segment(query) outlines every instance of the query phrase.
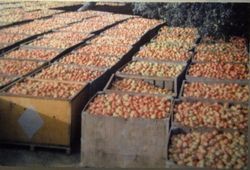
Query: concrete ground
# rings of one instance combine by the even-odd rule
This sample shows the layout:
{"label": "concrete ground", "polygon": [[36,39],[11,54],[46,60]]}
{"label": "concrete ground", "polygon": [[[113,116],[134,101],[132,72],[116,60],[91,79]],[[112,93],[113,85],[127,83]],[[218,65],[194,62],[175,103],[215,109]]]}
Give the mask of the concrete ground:
{"label": "concrete ground", "polygon": [[38,149],[34,151],[30,151],[28,148],[18,147],[1,147],[0,150],[0,166],[35,166],[56,167],[79,167],[80,161],[80,153],[76,153],[76,152],[69,155],[66,154],[65,151],[57,150],[52,150]]}

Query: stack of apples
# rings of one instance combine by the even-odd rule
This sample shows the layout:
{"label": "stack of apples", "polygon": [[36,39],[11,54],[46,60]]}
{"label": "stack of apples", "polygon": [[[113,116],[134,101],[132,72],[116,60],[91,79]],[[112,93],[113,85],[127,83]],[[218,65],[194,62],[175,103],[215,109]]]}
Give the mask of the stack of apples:
{"label": "stack of apples", "polygon": [[45,35],[44,37],[51,39],[58,39],[63,40],[63,41],[67,39],[68,40],[74,40],[81,41],[87,38],[88,36],[89,38],[89,34],[86,34],[74,32],[61,32],[57,31],[59,32],[55,32]]}
{"label": "stack of apples", "polygon": [[141,49],[137,54],[136,57],[142,59],[150,59],[162,61],[185,61],[189,59],[190,57],[190,53],[186,50],[182,50],[178,47],[173,47],[159,48],[156,46],[153,47],[147,46],[146,47]]}
{"label": "stack of apples", "polygon": [[152,84],[141,79],[136,79],[126,78],[122,78],[124,79],[114,81],[111,86],[110,90],[114,90],[126,92],[146,93],[153,94],[161,94],[172,95],[172,94],[171,90],[162,88],[155,86]]}
{"label": "stack of apples", "polygon": [[2,76],[0,76],[0,86],[4,85],[14,79],[14,77]]}
{"label": "stack of apples", "polygon": [[8,58],[21,59],[26,59],[43,60],[50,60],[57,56],[59,53],[59,51],[52,50],[48,50],[38,49],[19,48],[19,49],[12,51],[4,55],[4,57]]}
{"label": "stack of apples", "polygon": [[154,40],[155,41],[159,43],[160,42],[177,42],[181,44],[194,44],[198,35],[198,30],[195,28],[188,27],[184,28],[178,27],[170,27],[164,26],[166,27],[162,27],[157,36]]}
{"label": "stack of apples", "polygon": [[28,73],[32,71],[43,64],[43,62],[29,61],[10,60],[9,60],[0,60],[0,74],[7,75],[16,75],[21,76]]}
{"label": "stack of apples", "polygon": [[250,90],[248,86],[249,85],[242,85],[234,83],[227,84],[221,83],[215,83],[211,84],[199,82],[189,82],[191,83],[186,83],[184,86],[184,91],[183,96],[186,97],[194,97],[210,99],[219,99],[226,100],[241,101],[246,102],[249,100],[250,96]]}
{"label": "stack of apples", "polygon": [[111,13],[107,14],[105,12],[105,15],[99,15],[92,18],[87,19],[77,23],[71,25],[67,27],[59,29],[62,31],[68,31],[90,33],[100,30],[110,25],[115,23],[115,22],[131,17],[126,15],[110,14]]}
{"label": "stack of apples", "polygon": [[247,166],[247,152],[248,150],[247,137],[243,134],[236,131],[234,132],[220,132],[216,131],[208,132],[197,132],[193,131],[195,132],[191,132],[184,134],[177,134],[172,136],[171,140],[171,144],[169,150],[169,155],[170,159],[180,165],[203,168],[204,167],[215,169],[245,169]]}
{"label": "stack of apples", "polygon": [[95,79],[100,76],[103,72],[102,71],[92,70],[85,68],[85,69],[78,66],[68,65],[64,65],[54,64],[43,70],[38,74],[34,77],[39,79],[56,80],[67,81],[86,82],[91,81]]}
{"label": "stack of apples", "polygon": [[178,61],[185,62],[189,59],[191,58],[191,57],[192,52],[188,51],[193,48],[196,38],[197,34],[196,29],[187,28],[172,27],[174,28],[166,27],[166,26],[161,28],[161,29],[155,38],[150,41],[145,47],[141,49],[135,57],[136,58],[164,61]]}
{"label": "stack of apples", "polygon": [[192,64],[188,72],[189,75],[195,77],[200,77],[216,79],[233,80],[239,79],[240,80],[249,79],[249,70],[247,65],[246,64],[226,63],[222,62],[218,62],[214,63],[215,62],[211,62],[207,63],[198,63]]}
{"label": "stack of apples", "polygon": [[83,88],[84,84],[78,84],[61,82],[51,81],[45,81],[35,80],[25,79],[24,81],[16,84],[10,88],[7,92],[11,94],[20,95],[25,95],[39,97],[44,97],[57,98],[68,99],[71,97],[72,97]]}
{"label": "stack of apples", "polygon": [[90,66],[103,68],[107,68],[111,67],[119,61],[119,58],[114,57],[102,56],[94,55],[90,54],[78,53],[74,53],[70,54],[61,59],[59,62],[65,64],[73,64],[86,66]]}
{"label": "stack of apples", "polygon": [[247,51],[247,47],[244,45],[238,45],[234,43],[228,42],[220,42],[222,43],[218,43],[208,44],[204,43],[199,45],[196,50],[199,51],[210,51],[227,52],[229,53],[233,51],[237,52],[237,51],[241,52],[239,51]]}
{"label": "stack of apples", "polygon": [[247,126],[248,120],[248,109],[246,106],[238,105],[240,104],[231,105],[227,103],[222,104],[216,103],[194,102],[183,102],[176,104],[174,110],[174,114],[175,122],[177,122],[182,125],[193,128],[202,127],[215,128],[219,129],[224,128],[228,128],[237,130],[243,130],[247,129],[248,125]]}
{"label": "stack of apples", "polygon": [[76,50],[74,50],[78,53],[83,53],[91,55],[95,55],[100,56],[100,55],[107,56],[111,56],[115,57],[120,58],[129,51],[131,47],[127,46],[123,46],[109,45],[101,44],[89,44],[87,45],[82,47]]}
{"label": "stack of apples", "polygon": [[92,40],[91,43],[95,44],[99,44],[101,45],[103,44],[108,45],[127,46],[131,46],[136,43],[138,39],[135,37],[136,38],[130,37],[124,37],[126,36],[122,37],[123,36],[117,37],[112,37],[104,35],[105,36],[100,36]]}
{"label": "stack of apples", "polygon": [[28,46],[32,46],[45,48],[49,48],[64,49],[68,48],[77,44],[81,42],[80,41],[72,39],[64,39],[64,40],[48,38],[44,37],[40,39],[38,39],[34,41],[29,44],[28,45]]}
{"label": "stack of apples", "polygon": [[[131,39],[138,39],[146,32],[151,28],[155,27],[155,26],[160,23],[154,20],[150,20],[141,18],[132,18],[134,19],[130,19],[125,22],[111,28],[104,32],[104,35],[111,37],[120,37],[122,36]],[[130,30],[133,29],[133,31]],[[145,28],[144,30],[142,29]],[[136,30],[135,28],[136,26]]]}
{"label": "stack of apples", "polygon": [[197,62],[236,62],[247,63],[249,60],[248,53],[246,51],[238,52],[230,52],[230,53],[222,51],[199,51],[195,54],[194,59]]}
{"label": "stack of apples", "polygon": [[96,96],[92,102],[91,101],[86,111],[90,114],[97,115],[104,115],[117,117],[121,117],[126,119],[129,118],[139,118],[158,119],[162,119],[168,117],[170,113],[170,108],[171,104],[170,100],[167,99],[162,97],[152,96],[133,95],[125,94],[110,93],[106,94],[100,94]]}
{"label": "stack of apples", "polygon": [[13,34],[4,32],[0,32],[0,43],[9,44],[14,43],[18,41],[20,41],[28,37],[28,35],[20,34]]}
{"label": "stack of apples", "polygon": [[132,75],[151,76],[166,78],[170,78],[178,76],[182,71],[183,69],[183,65],[175,64],[161,63],[157,63],[142,61],[135,61],[131,62],[125,67],[121,70],[121,72],[127,74]]}

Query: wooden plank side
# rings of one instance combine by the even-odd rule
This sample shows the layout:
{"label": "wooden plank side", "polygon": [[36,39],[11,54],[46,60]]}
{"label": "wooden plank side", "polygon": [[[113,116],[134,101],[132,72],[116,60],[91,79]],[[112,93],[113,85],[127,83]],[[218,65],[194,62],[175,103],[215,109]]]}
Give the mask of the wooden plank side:
{"label": "wooden plank side", "polygon": [[71,136],[71,141],[72,141],[71,145],[78,144],[76,145],[80,144],[81,132],[81,115],[82,111],[89,99],[89,93],[90,87],[88,84],[73,100],[72,98],[71,105],[71,116],[70,114],[71,124],[70,130]]}
{"label": "wooden plank side", "polygon": [[[1,131],[0,136],[0,141],[24,142],[38,144],[44,144],[59,145],[68,146],[70,143],[70,135],[69,137],[70,123],[71,123],[69,117],[70,111],[70,105],[68,101],[33,98],[26,97],[10,96],[0,96],[0,127]],[[33,107],[43,121],[41,128],[30,138],[27,135],[22,128],[18,121],[25,110],[32,107]]]}
{"label": "wooden plank side", "polygon": [[86,166],[105,167],[165,167],[166,156],[169,119],[156,120],[140,119],[130,119],[126,120],[121,118],[117,118],[105,116],[96,116],[83,113],[82,122],[82,146],[81,150],[82,158],[82,165]]}

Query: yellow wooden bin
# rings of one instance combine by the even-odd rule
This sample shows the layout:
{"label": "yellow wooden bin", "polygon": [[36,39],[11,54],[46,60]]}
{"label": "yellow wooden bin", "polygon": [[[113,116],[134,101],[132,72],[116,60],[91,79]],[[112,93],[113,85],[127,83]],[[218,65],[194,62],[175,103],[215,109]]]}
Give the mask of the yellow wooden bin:
{"label": "yellow wooden bin", "polygon": [[72,145],[79,139],[80,141],[80,134],[81,112],[84,106],[88,99],[89,84],[88,84],[80,90],[76,95],[69,99],[59,99],[35,97],[26,96],[18,95],[12,95],[4,92],[0,93],[0,143],[15,144],[20,144],[43,147],[58,148],[66,149],[67,152],[70,152]]}

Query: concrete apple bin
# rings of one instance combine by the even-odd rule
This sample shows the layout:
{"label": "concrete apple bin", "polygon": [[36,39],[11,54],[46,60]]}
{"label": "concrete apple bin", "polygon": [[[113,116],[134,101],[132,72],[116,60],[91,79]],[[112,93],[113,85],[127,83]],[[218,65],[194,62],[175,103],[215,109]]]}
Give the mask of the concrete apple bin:
{"label": "concrete apple bin", "polygon": [[[88,103],[85,107],[82,113],[81,152],[81,166],[94,167],[165,167],[167,150],[167,141],[170,125],[170,116],[163,119],[128,118],[128,119],[106,116],[98,116],[90,114],[87,111],[89,104],[97,95],[111,93],[106,91],[107,92],[98,92]],[[115,92],[118,94],[125,94],[123,93]],[[138,95],[137,93],[132,95]]]}
{"label": "concrete apple bin", "polygon": [[183,67],[181,72],[179,75],[172,77],[164,77],[150,76],[146,76],[135,74],[131,74],[123,73],[122,70],[129,64],[136,61],[146,61],[144,60],[133,60],[121,68],[116,74],[116,75],[121,76],[127,76],[131,78],[134,78],[147,79],[147,82],[151,82],[150,83],[162,88],[171,89],[174,93],[173,97],[177,97],[179,93],[182,83],[183,80],[185,76],[188,64],[181,62],[183,63],[177,62],[167,62],[151,61],[147,61],[145,62],[161,63],[165,63],[171,65],[182,65]]}

